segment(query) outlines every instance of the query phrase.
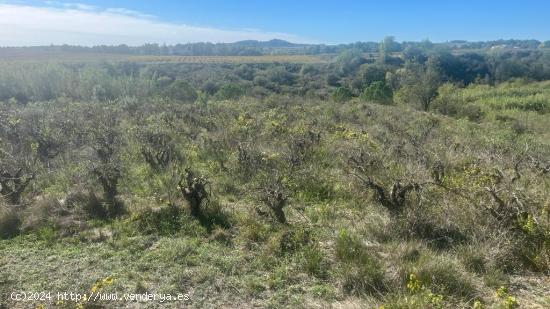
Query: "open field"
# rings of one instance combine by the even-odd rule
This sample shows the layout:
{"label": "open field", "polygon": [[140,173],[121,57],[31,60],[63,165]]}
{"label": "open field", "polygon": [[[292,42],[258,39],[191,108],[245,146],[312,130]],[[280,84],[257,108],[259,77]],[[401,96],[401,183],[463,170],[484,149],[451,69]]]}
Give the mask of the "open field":
{"label": "open field", "polygon": [[0,53],[0,62],[44,62],[49,61],[56,62],[82,62],[113,61],[123,61],[129,57],[128,55],[113,54],[93,53],[64,52],[54,51],[47,52],[43,51],[34,51],[2,50]]}
{"label": "open field", "polygon": [[329,55],[273,55],[251,56],[145,56],[116,54],[65,52],[52,52],[2,51],[0,54],[0,62],[35,62],[39,61],[68,62],[86,62],[109,61],[128,61],[144,63],[186,63],[199,64],[222,63],[284,63],[326,63],[330,57]]}
{"label": "open field", "polygon": [[328,62],[321,56],[297,55],[264,55],[262,56],[129,56],[127,60],[132,61],[148,63],[193,63],[197,64],[220,63],[232,63],[234,64],[247,63],[324,63]]}

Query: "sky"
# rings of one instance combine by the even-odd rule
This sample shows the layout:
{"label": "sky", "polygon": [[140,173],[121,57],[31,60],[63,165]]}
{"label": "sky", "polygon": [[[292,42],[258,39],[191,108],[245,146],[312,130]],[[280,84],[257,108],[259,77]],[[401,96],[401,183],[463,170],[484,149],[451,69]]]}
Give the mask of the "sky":
{"label": "sky", "polygon": [[19,46],[61,44],[93,46],[98,45],[140,45],[146,43],[172,44],[195,42],[231,42],[249,39],[265,41],[276,38],[298,43],[317,43],[332,44],[382,40],[385,36],[392,35],[399,41],[417,41],[428,39],[434,42],[456,40],[537,39],[543,41],[550,40],[550,0],[393,0],[389,1],[349,0],[328,1],[322,0],[228,0],[224,1],[206,0],[132,0],[114,1],[92,0],[62,1],[19,0],[7,1],[0,0],[0,46]]}

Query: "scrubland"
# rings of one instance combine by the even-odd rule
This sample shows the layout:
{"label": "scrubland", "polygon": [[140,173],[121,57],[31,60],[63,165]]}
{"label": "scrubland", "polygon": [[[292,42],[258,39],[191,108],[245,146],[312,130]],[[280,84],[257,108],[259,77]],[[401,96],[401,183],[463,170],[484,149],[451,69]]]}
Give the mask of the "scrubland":
{"label": "scrubland", "polygon": [[[0,110],[0,296],[2,308],[50,307],[55,308],[156,307],[384,308],[542,308],[550,306],[550,97],[548,82],[517,78],[496,82],[478,80],[465,85],[437,75],[429,62],[422,68],[375,63],[361,65],[344,53],[330,63],[236,64],[146,64],[134,62],[69,63],[2,63]],[[187,293],[191,298],[183,303],[66,302],[46,301],[16,302],[9,298],[12,291],[101,293]]]}

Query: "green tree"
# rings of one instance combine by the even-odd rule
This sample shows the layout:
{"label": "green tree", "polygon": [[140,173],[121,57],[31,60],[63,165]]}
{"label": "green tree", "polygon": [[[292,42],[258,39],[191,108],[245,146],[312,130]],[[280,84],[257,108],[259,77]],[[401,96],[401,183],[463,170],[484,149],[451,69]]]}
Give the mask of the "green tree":
{"label": "green tree", "polygon": [[176,80],[169,86],[164,90],[164,95],[175,100],[186,102],[194,102],[197,98],[198,95],[196,91],[190,84],[185,81],[180,80]]}
{"label": "green tree", "polygon": [[287,70],[284,66],[278,66],[280,67],[275,67],[270,69],[266,72],[266,76],[269,81],[280,85],[292,85],[294,82],[294,78],[293,74],[288,71]]}
{"label": "green tree", "polygon": [[365,63],[365,59],[364,59],[360,50],[356,49],[347,49],[338,55],[335,60],[335,64],[337,71],[340,75],[347,75],[355,71],[359,68],[361,64]]}
{"label": "green tree", "polygon": [[367,86],[376,81],[384,82],[386,74],[385,67],[378,64],[363,64],[360,68],[357,78],[353,82],[353,87],[357,89],[363,89]]}
{"label": "green tree", "polygon": [[391,88],[387,86],[384,82],[376,81],[372,83],[366,88],[365,88],[361,95],[361,97],[363,100],[386,104],[392,103],[393,94]]}
{"label": "green tree", "polygon": [[217,100],[226,100],[237,99],[244,95],[244,91],[239,85],[233,84],[227,84],[223,86],[216,92],[215,96]]}
{"label": "green tree", "polygon": [[332,94],[331,96],[334,101],[339,102],[345,102],[350,100],[353,96],[352,92],[346,87],[338,87]]}
{"label": "green tree", "polygon": [[434,98],[436,97],[438,88],[442,81],[440,70],[437,61],[433,58],[429,58],[426,65],[410,64],[408,66],[404,71],[403,81],[401,87],[396,94],[397,100],[403,103],[412,104],[418,104],[423,110],[427,111]]}
{"label": "green tree", "polygon": [[382,63],[385,63],[388,58],[390,57],[392,52],[395,52],[400,51],[401,47],[399,43],[396,42],[394,37],[392,36],[386,36],[383,41],[379,44],[379,56],[378,61]]}

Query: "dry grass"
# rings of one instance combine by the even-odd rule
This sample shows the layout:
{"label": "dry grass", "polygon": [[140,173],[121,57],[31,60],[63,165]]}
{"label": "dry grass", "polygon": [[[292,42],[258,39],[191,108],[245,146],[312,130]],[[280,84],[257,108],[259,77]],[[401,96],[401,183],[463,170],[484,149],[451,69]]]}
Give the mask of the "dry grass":
{"label": "dry grass", "polygon": [[189,63],[191,64],[228,63],[236,64],[247,63],[323,63],[328,61],[321,56],[309,55],[272,55],[250,56],[161,56],[149,55],[143,56],[133,55],[98,53],[82,53],[60,52],[41,52],[25,51],[23,52],[13,52],[0,54],[0,62],[37,62],[50,61],[75,62],[114,61],[128,61],[146,63]]}
{"label": "dry grass", "polygon": [[197,63],[201,64],[206,63],[272,63],[276,62],[283,63],[317,63],[326,62],[317,56],[301,55],[265,55],[263,56],[130,56],[129,60],[138,62],[171,63]]}

